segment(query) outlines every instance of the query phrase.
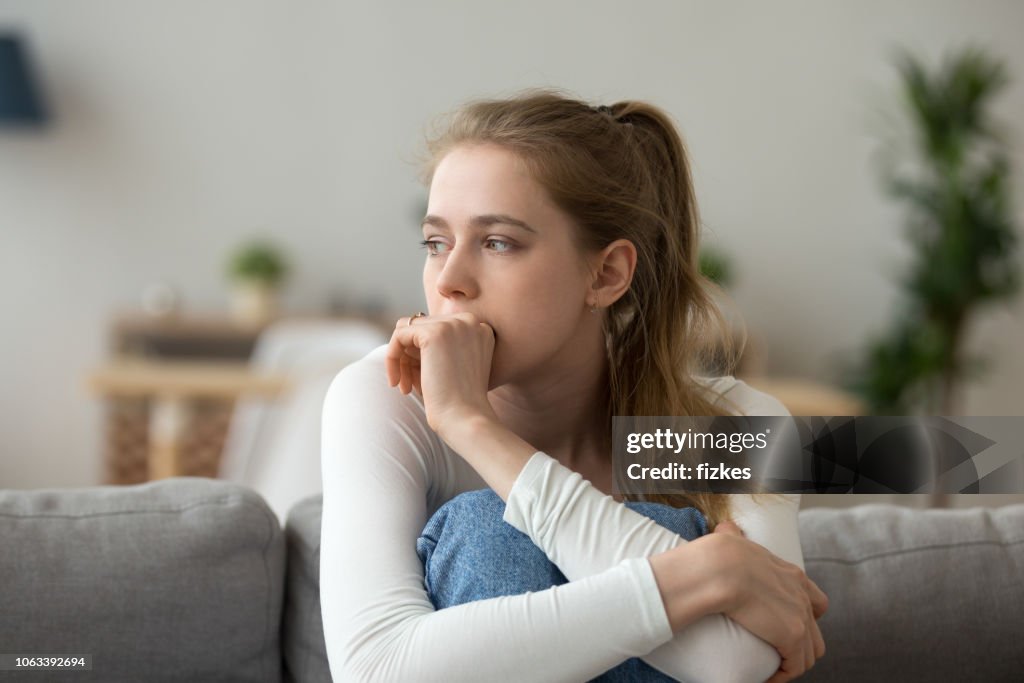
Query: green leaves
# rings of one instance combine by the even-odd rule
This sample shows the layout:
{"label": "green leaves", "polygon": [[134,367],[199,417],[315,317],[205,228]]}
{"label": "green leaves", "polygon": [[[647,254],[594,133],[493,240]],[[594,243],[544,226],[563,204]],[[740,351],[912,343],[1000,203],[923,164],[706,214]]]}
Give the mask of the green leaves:
{"label": "green leaves", "polygon": [[725,252],[708,245],[702,245],[699,255],[699,266],[701,274],[725,289],[733,282],[733,269],[731,260]]}
{"label": "green leaves", "polygon": [[862,394],[876,414],[899,414],[915,411],[950,411],[958,384],[968,373],[974,377],[985,359],[961,359],[962,336],[975,310],[1012,296],[1019,290],[1020,272],[1015,260],[1016,236],[1009,194],[1010,165],[1006,147],[989,115],[992,100],[1009,83],[1005,65],[975,47],[949,55],[933,72],[905,50],[894,58],[901,77],[901,96],[914,131],[913,158],[898,160],[890,156],[882,170],[883,184],[888,194],[907,208],[906,236],[915,251],[907,275],[900,279],[906,294],[903,309],[888,331],[868,343],[861,366],[853,371],[849,384]]}
{"label": "green leaves", "polygon": [[242,247],[232,256],[229,266],[230,275],[238,280],[255,281],[270,285],[275,285],[281,282],[287,274],[287,265],[280,251],[273,245],[263,242],[252,242]]}

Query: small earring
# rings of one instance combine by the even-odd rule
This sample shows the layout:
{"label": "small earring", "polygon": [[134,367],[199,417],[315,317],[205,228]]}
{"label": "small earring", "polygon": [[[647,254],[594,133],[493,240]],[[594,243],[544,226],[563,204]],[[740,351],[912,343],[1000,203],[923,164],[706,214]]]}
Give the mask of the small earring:
{"label": "small earring", "polygon": [[598,307],[596,303],[590,303],[592,304],[588,304],[590,313],[597,313],[598,309]]}

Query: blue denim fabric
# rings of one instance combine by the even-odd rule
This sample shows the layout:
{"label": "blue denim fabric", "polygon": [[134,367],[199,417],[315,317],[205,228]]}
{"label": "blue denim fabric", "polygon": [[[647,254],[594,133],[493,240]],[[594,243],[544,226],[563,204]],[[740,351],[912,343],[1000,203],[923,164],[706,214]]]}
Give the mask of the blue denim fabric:
{"label": "blue denim fabric", "polygon": [[[490,489],[462,493],[446,503],[429,520],[417,542],[417,551],[424,567],[426,589],[436,610],[478,600],[542,590],[568,582],[566,578],[529,537],[503,521],[505,503]],[[708,533],[706,519],[696,508],[675,508],[660,504],[629,501],[625,505],[688,540],[692,540]],[[637,658],[631,658],[593,680],[603,683],[648,683],[674,680]]]}

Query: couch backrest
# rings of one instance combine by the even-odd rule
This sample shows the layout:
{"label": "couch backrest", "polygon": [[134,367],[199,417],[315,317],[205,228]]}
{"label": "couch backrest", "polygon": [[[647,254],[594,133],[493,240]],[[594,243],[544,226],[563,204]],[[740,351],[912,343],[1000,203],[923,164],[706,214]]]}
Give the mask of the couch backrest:
{"label": "couch backrest", "polygon": [[990,508],[923,510],[891,505],[866,505],[845,509],[811,508],[800,513],[800,535],[808,574],[830,597],[830,609],[819,623],[826,642],[827,653],[801,681],[900,681],[906,683],[958,681],[1015,681],[1024,678],[1024,505]]}
{"label": "couch backrest", "polygon": [[[136,486],[43,491],[0,491],[0,652],[7,654],[92,654],[94,669],[65,677],[75,681],[165,681],[198,680],[326,683],[330,681],[319,601],[320,496],[306,499],[292,508],[283,534],[274,513],[255,492],[230,483],[199,478],[180,478]],[[808,574],[830,597],[830,609],[820,622],[828,652],[801,681],[1017,681],[1024,666],[1024,505],[956,510],[919,510],[889,505],[868,505],[837,510],[815,508],[800,512],[800,534]]]}
{"label": "couch backrest", "polygon": [[286,535],[288,560],[287,564],[286,597],[283,625],[282,644],[286,683],[331,683],[332,679],[328,665],[320,604],[319,574],[322,497],[318,495],[303,501],[293,507],[287,518]]}
{"label": "couch backrest", "polygon": [[110,681],[252,681],[275,683],[281,680],[280,625],[284,587],[285,543],[278,519],[258,495],[243,487],[210,479],[180,478],[142,485],[68,490],[0,491],[0,652],[9,655],[92,654],[92,671],[35,673],[39,680]]}
{"label": "couch backrest", "polygon": [[[868,505],[842,509],[812,508],[799,513],[800,536],[808,575],[830,596],[830,609],[820,622],[828,653],[800,681],[835,683],[873,681],[928,682],[1021,680],[1024,662],[1024,505],[956,510],[922,510],[892,505]],[[319,556],[321,499],[318,495],[299,504],[288,518],[289,572],[284,651],[287,666],[297,682],[330,682],[319,612]]]}

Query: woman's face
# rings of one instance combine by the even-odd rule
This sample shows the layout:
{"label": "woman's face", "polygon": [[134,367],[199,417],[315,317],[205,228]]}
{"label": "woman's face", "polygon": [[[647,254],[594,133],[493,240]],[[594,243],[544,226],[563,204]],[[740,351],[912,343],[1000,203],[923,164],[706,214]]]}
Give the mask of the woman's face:
{"label": "woman's face", "polygon": [[495,145],[467,145],[454,148],[442,159],[434,172],[423,231],[428,253],[423,274],[424,289],[431,316],[469,311],[495,329],[496,345],[492,365],[491,388],[557,369],[560,363],[576,361],[581,350],[595,345],[580,343],[601,330],[596,316],[587,313],[586,298],[590,281],[583,256],[573,239],[573,219],[556,207],[515,154]]}

